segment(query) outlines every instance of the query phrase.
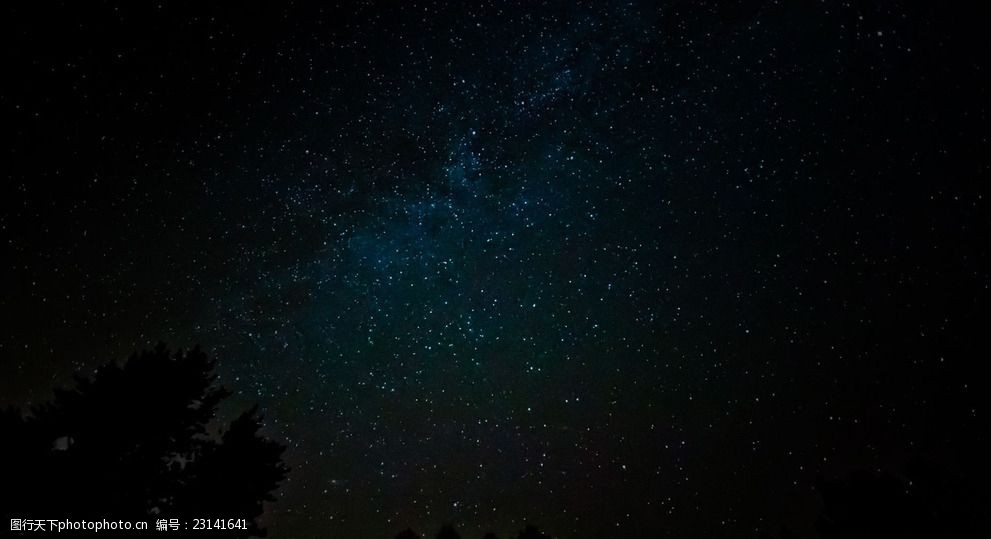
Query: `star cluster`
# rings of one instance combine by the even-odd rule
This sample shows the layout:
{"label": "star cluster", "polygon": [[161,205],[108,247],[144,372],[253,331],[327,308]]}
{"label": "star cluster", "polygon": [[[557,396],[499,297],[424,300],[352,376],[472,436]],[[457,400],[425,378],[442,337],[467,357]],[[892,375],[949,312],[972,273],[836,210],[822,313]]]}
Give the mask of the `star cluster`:
{"label": "star cluster", "polygon": [[3,111],[10,119],[1,226],[5,264],[1,371],[4,403],[40,402],[71,374],[162,340],[175,345],[201,344],[218,358],[221,379],[242,403],[261,403],[270,433],[286,441],[293,472],[267,516],[274,537],[389,536],[409,525],[425,531],[453,521],[470,537],[491,529],[505,535],[533,521],[560,537],[738,536],[814,519],[814,478],[858,467],[891,468],[914,454],[960,463],[977,454],[978,410],[974,360],[987,350],[978,330],[988,301],[985,86],[970,82],[986,64],[965,26],[968,18],[900,5],[635,2],[495,2],[256,6],[104,5],[51,12],[8,6]]}

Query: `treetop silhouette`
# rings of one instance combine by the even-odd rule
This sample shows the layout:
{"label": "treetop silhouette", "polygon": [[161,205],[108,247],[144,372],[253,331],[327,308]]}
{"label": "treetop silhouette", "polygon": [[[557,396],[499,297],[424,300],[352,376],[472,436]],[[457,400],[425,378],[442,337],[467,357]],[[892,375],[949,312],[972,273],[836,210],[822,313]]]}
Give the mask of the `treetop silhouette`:
{"label": "treetop silhouette", "polygon": [[91,379],[77,376],[75,388],[56,390],[53,401],[32,408],[27,415],[11,408],[0,414],[0,428],[5,435],[0,447],[0,465],[6,486],[0,490],[0,508],[12,518],[106,519],[140,520],[209,518],[247,519],[247,529],[210,533],[227,537],[265,536],[265,531],[257,522],[266,501],[274,501],[273,492],[289,472],[281,457],[285,447],[260,435],[261,418],[256,407],[242,413],[218,435],[208,432],[216,417],[218,405],[231,394],[215,383],[214,364],[199,348],[171,353],[163,344],[152,350],[134,354],[122,365],[112,363],[97,369]]}

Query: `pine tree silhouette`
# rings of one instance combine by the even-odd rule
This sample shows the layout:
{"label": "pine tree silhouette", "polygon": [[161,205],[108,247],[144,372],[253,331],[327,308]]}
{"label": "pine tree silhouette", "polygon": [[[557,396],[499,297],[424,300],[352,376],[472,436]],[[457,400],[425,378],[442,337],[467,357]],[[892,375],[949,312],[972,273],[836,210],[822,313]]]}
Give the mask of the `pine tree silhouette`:
{"label": "pine tree silhouette", "polygon": [[[172,354],[163,344],[154,350],[132,355],[123,365],[110,364],[98,369],[92,378],[77,377],[75,389],[56,391],[53,401],[33,408],[27,415],[11,408],[0,414],[0,429],[4,434],[0,449],[0,471],[4,480],[0,493],[0,510],[9,518],[105,519],[138,520],[210,518],[246,519],[246,530],[210,531],[212,535],[227,537],[263,536],[265,532],[256,522],[265,502],[274,500],[272,493],[289,472],[280,458],[285,447],[258,434],[262,422],[255,407],[238,417],[218,436],[207,433],[219,405],[230,393],[215,384],[214,363],[199,349]],[[182,530],[170,532],[172,537],[185,535]]]}

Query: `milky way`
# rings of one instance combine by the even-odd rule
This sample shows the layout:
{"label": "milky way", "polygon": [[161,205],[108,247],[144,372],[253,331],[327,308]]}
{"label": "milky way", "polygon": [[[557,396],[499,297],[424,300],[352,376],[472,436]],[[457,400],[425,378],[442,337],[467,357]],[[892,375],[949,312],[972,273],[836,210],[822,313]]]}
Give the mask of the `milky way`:
{"label": "milky way", "polygon": [[859,468],[894,469],[911,456],[961,463],[977,452],[978,389],[971,360],[987,351],[977,329],[988,300],[985,87],[968,84],[981,65],[968,32],[948,32],[966,19],[894,6],[570,2],[437,5],[405,2],[401,6],[267,7],[251,13],[217,7],[127,6],[53,15],[13,7],[6,56],[15,76],[5,85],[2,104],[15,129],[3,191],[4,283],[2,349],[3,403],[38,402],[73,372],[160,342],[208,349],[238,404],[260,403],[270,434],[286,441],[293,472],[266,516],[273,537],[388,537],[409,525],[426,532],[451,521],[470,538],[492,529],[505,536],[530,520],[560,537],[740,537],[784,524],[806,530],[816,511],[815,479]]}

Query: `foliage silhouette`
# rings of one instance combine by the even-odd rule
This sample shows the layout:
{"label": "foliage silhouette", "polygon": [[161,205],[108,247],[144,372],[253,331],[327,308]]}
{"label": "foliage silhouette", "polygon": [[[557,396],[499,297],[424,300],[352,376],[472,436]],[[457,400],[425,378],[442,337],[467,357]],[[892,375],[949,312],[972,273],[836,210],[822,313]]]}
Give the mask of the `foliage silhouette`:
{"label": "foliage silhouette", "polygon": [[[33,408],[26,415],[11,408],[0,414],[0,432],[5,433],[0,448],[0,467],[5,487],[0,490],[0,507],[6,518],[149,521],[154,530],[154,520],[176,518],[193,526],[193,518],[247,519],[247,530],[213,531],[209,534],[225,537],[265,536],[265,531],[257,522],[266,501],[274,501],[272,493],[289,472],[281,457],[285,447],[260,435],[261,420],[255,407],[238,416],[220,435],[207,432],[219,405],[230,393],[215,383],[214,364],[199,348],[172,354],[164,345],[131,356],[123,365],[111,364],[99,368],[91,378],[76,377],[76,388],[56,391],[53,401]],[[196,531],[170,531],[172,538]]]}
{"label": "foliage silhouette", "polygon": [[496,534],[492,532],[489,532],[484,535],[483,539],[497,539],[497,538]]}

